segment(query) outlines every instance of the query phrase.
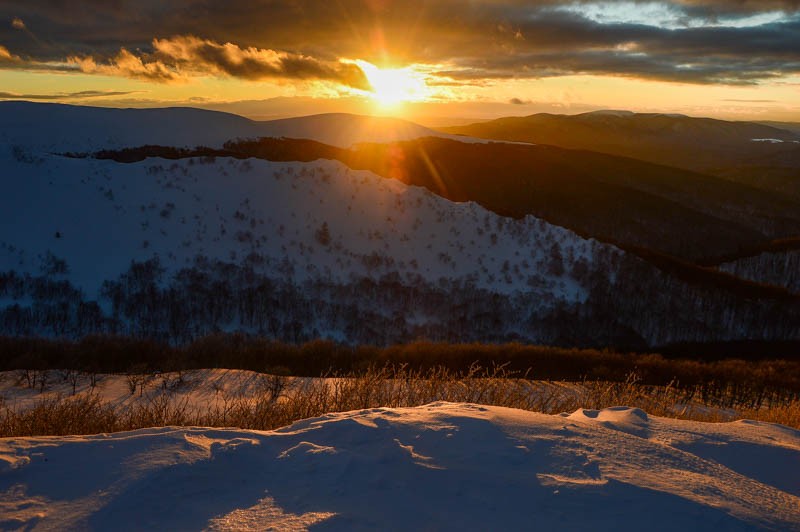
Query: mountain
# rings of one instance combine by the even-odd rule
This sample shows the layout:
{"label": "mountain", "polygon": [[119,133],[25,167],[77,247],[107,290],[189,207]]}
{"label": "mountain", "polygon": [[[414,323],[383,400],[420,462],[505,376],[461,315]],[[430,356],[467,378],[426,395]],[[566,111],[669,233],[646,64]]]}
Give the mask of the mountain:
{"label": "mountain", "polygon": [[782,286],[795,293],[800,294],[800,243],[796,241],[791,248],[783,250],[776,250],[762,253],[721,264],[720,269],[740,277],[762,283],[768,283],[773,285]]}
{"label": "mountain", "polygon": [[142,161],[149,157],[176,159],[189,157],[222,156],[242,159],[252,157],[272,161],[313,161],[319,159],[338,160],[352,169],[368,170],[382,176],[425,187],[440,196],[455,201],[474,201],[498,214],[519,218],[531,214],[578,233],[628,248],[644,248],[701,264],[716,264],[769,246],[772,241],[800,233],[800,203],[774,192],[762,190],[715,177],[603,154],[545,146],[514,143],[467,144],[449,139],[427,137],[410,141],[375,144],[362,143],[349,150],[307,140],[266,138],[230,141],[220,150],[198,149],[190,150],[153,146],[96,152],[94,157],[128,163]]}
{"label": "mountain", "polygon": [[[449,306],[462,305],[461,316],[482,313],[486,316],[472,320],[475,336],[506,337],[521,327],[528,338],[542,334],[533,327],[510,321],[493,330],[495,322],[514,308],[512,299],[523,290],[533,300],[525,306],[527,315],[582,302],[589,296],[585,277],[594,270],[595,254],[616,255],[616,249],[580,238],[572,232],[529,216],[518,220],[501,217],[472,203],[453,203],[427,191],[362,171],[353,171],[338,161],[324,160],[279,163],[252,159],[192,157],[176,161],[151,159],[128,165],[105,159],[64,157],[33,146],[22,149],[15,131],[6,131],[17,143],[0,153],[5,194],[0,201],[0,271],[11,272],[2,279],[5,330],[20,333],[117,330],[135,334],[176,334],[187,338],[226,327],[296,339],[320,336],[381,342],[436,333],[425,328],[451,319]],[[88,118],[82,121],[89,145],[101,145],[119,117],[111,114],[95,123],[96,111],[87,108]],[[150,321],[149,312],[172,312],[158,305],[177,292],[190,299],[181,305],[193,318]],[[57,300],[73,308],[76,317],[52,329],[47,322],[58,319],[43,304]],[[228,131],[230,116],[201,113],[203,120],[220,118],[220,126],[206,125],[210,130],[240,138],[240,131]],[[145,123],[159,113],[130,111],[128,123]],[[44,128],[40,140],[50,147],[60,131]],[[236,290],[247,303],[246,308],[227,297]],[[174,119],[176,110],[165,110],[159,122]],[[144,137],[147,132],[127,130],[128,139]],[[572,266],[578,264],[584,269],[572,276]],[[183,126],[172,126],[183,135]]]}
{"label": "mountain", "polygon": [[[694,226],[730,238],[744,229],[657,195],[622,186],[624,173],[604,169],[597,158],[576,169],[581,152],[503,143],[471,144],[434,138],[341,148],[309,140],[274,139],[243,140],[253,123],[245,121],[241,132],[230,115],[200,113],[205,128],[233,139],[218,150],[181,148],[192,133],[185,126],[170,124],[174,141],[163,131],[152,137],[167,143],[120,150],[107,138],[123,117],[127,125],[167,123],[185,110],[131,111],[103,114],[96,111],[54,107],[54,115],[68,115],[82,126],[78,141],[99,151],[81,155],[52,152],[65,139],[63,127],[40,128],[38,137],[29,141],[30,125],[1,132],[13,141],[0,150],[0,177],[5,194],[0,197],[0,333],[76,337],[92,334],[123,334],[181,343],[218,331],[240,331],[295,342],[321,337],[352,343],[386,344],[423,338],[452,341],[526,341],[567,345],[653,346],[674,342],[795,338],[800,332],[800,305],[787,290],[748,282],[719,272],[691,267],[645,249],[634,253],[571,230],[577,219],[589,224],[597,215],[621,230],[633,216],[700,234]],[[532,206],[551,206],[548,217],[563,209],[572,220],[558,224],[533,211]],[[124,142],[150,138],[147,130],[124,130]],[[33,117],[20,123],[36,124],[41,107],[32,106]],[[440,185],[455,185],[450,196]]]}
{"label": "mountain", "polygon": [[[582,235],[627,246],[640,246],[692,261],[733,253],[762,241],[800,234],[800,203],[777,194],[715,177],[593,152],[569,150],[549,146],[500,143],[469,145],[445,139],[426,138],[418,140],[375,147],[364,147],[343,158],[351,167],[362,168],[415,185],[421,185],[454,201],[476,201],[495,212],[516,217],[532,214],[573,230]],[[402,160],[402,166],[391,161]]]}
{"label": "mountain", "polygon": [[773,127],[791,132],[796,135],[800,135],[800,122],[790,122],[768,121],[761,121],[758,123],[768,126]]}
{"label": "mountain", "polygon": [[[258,137],[283,137],[299,139],[309,139],[337,147],[347,148],[355,144],[367,142],[382,143],[408,140],[425,137],[455,137],[419,125],[411,122],[395,118],[366,116],[338,113],[330,113],[303,117],[284,119],[258,123]],[[475,143],[477,139],[460,139]]]}
{"label": "mountain", "polygon": [[[796,198],[800,198],[800,184],[796,179],[788,184],[787,168],[796,176],[800,168],[800,133],[769,125],[747,122],[735,122],[668,114],[648,114],[613,111],[602,111],[573,115],[536,114],[524,117],[510,117],[463,126],[441,128],[444,132],[490,139],[536,143],[613,154],[723,177],[766,189],[791,193]],[[774,158],[781,159],[780,163],[773,163]]]}
{"label": "mountain", "polygon": [[238,138],[281,137],[312,139],[335,146],[346,147],[362,142],[385,142],[429,136],[449,136],[400,119],[342,114],[327,114],[280,120],[258,122],[233,114],[190,108],[126,109],[87,107],[58,104],[5,101],[0,103],[0,143],[52,152],[90,152],[102,149],[117,149],[148,144],[181,147],[207,146],[220,148],[224,142]]}

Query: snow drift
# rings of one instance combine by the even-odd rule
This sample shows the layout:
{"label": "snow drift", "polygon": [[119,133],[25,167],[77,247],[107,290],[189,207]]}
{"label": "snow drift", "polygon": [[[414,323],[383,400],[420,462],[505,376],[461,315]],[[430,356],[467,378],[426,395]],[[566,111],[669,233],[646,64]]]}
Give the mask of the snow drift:
{"label": "snow drift", "polygon": [[158,428],[108,435],[0,440],[0,529],[130,529],[211,530],[316,529],[332,530],[389,529],[484,529],[606,530],[795,529],[800,525],[800,432],[782,426],[744,421],[717,425],[650,417],[640,410],[622,407],[554,416],[471,404],[436,403],[417,408],[379,409],[330,414],[269,432],[197,428]]}

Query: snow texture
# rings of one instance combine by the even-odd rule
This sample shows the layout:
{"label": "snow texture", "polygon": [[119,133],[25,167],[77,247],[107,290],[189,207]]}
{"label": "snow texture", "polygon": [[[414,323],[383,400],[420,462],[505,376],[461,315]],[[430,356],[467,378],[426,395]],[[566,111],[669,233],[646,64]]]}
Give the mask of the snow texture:
{"label": "snow texture", "polygon": [[223,429],[163,427],[109,435],[0,439],[0,529],[85,530],[303,530],[313,525],[315,530],[490,530],[517,529],[570,530],[797,530],[800,526],[800,432],[777,425],[746,421],[712,424],[651,417],[640,410],[621,407],[553,416],[509,409],[468,404],[437,403],[415,408],[377,409],[325,415],[270,432]]}

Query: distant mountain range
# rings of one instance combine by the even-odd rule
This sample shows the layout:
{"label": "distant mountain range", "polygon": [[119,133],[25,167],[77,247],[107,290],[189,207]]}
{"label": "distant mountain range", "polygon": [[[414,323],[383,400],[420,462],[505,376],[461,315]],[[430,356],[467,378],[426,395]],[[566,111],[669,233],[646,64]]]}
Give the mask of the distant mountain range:
{"label": "distant mountain range", "polygon": [[221,147],[223,143],[238,138],[280,137],[313,139],[333,146],[347,147],[360,142],[385,142],[411,139],[429,136],[454,137],[401,119],[340,114],[328,114],[261,122],[226,113],[190,108],[122,109],[7,101],[0,103],[0,143],[60,152],[87,151],[141,146],[146,144],[181,147]]}
{"label": "distant mountain range", "polygon": [[[566,345],[644,347],[681,342],[708,342],[750,339],[789,340],[800,337],[800,301],[795,276],[760,255],[792,253],[800,226],[798,202],[774,190],[630,158],[553,146],[462,139],[399,120],[348,115],[326,115],[257,123],[233,115],[189,109],[119,110],[11,102],[0,104],[0,165],[4,193],[0,198],[0,334],[73,337],[101,333],[128,334],[181,342],[217,331],[242,331],[294,342],[323,337],[351,343],[393,343],[423,338],[452,341],[528,341]],[[772,264],[767,276],[758,275],[761,264]],[[593,115],[617,120],[628,114]]]}
{"label": "distant mountain range", "polygon": [[446,132],[490,139],[527,142],[606,153],[719,176],[757,187],[777,191],[800,200],[800,180],[796,179],[800,172],[800,124],[734,122],[667,114],[643,114],[615,111],[600,111],[576,115],[537,114],[524,117],[512,117],[474,124],[441,129]]}

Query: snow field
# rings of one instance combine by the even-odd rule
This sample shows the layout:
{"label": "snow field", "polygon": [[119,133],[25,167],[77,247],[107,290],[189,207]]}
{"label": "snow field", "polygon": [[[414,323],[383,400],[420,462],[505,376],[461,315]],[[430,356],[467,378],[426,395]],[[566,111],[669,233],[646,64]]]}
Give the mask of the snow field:
{"label": "snow field", "polygon": [[459,530],[503,529],[704,530],[796,529],[800,523],[800,486],[794,465],[800,461],[800,432],[780,426],[753,422],[709,424],[652,417],[635,409],[623,408],[549,415],[471,404],[435,403],[416,408],[374,409],[324,415],[269,432],[220,429],[163,427],[108,435],[53,438],[19,438],[0,440],[0,520],[1,528],[120,530],[152,528],[179,530],[302,530],[312,526],[321,530],[414,529]]}

